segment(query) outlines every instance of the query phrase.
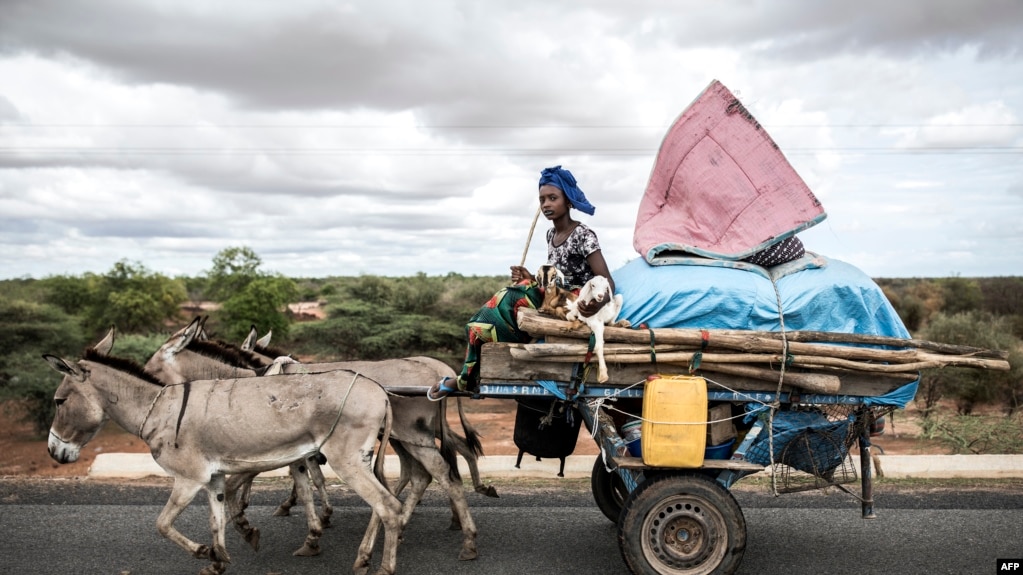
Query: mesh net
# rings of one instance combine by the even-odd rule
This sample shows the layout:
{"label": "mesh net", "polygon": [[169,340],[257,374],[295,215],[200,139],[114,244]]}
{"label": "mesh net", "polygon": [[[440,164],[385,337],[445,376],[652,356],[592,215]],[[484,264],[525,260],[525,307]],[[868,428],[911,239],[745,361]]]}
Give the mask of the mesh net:
{"label": "mesh net", "polygon": [[776,488],[778,492],[792,492],[826,488],[855,482],[859,478],[850,454],[850,449],[864,429],[893,408],[888,407],[866,408],[859,406],[813,404],[815,405],[793,405],[789,410],[776,413],[773,428],[773,442],[769,439],[766,425],[761,438],[751,446],[747,455],[748,460],[770,465],[772,443],[774,455],[772,472],[777,479]]}

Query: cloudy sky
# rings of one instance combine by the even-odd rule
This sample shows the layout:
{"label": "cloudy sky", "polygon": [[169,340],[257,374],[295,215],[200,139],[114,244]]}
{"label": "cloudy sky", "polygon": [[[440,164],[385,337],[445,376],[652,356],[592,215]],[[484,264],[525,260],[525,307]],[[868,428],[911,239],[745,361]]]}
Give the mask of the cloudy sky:
{"label": "cloudy sky", "polygon": [[[868,0],[850,2],[656,0],[608,1],[390,1],[0,0],[0,279],[108,271],[117,260],[130,259],[166,275],[199,275],[226,246],[249,246],[263,259],[263,269],[301,278],[338,275],[503,274],[521,259],[536,208],[536,180],[542,168],[559,163],[572,170],[598,212],[577,217],[597,231],[611,270],[638,256],[631,244],[636,212],[662,137],[679,114],[715,78],[732,90],[767,130],[823,204],[829,217],[800,236],[810,250],[853,264],[873,277],[1023,276],[1023,3],[1018,0]],[[545,260],[542,218],[525,261],[531,269]]]}

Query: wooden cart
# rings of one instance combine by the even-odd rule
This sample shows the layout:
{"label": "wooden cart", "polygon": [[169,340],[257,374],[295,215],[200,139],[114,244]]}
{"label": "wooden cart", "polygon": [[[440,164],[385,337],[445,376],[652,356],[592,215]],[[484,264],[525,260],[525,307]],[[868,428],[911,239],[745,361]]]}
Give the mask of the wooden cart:
{"label": "wooden cart", "polygon": [[[747,449],[771,427],[770,418],[758,417],[744,432],[728,459],[705,459],[698,468],[654,467],[631,455],[620,431],[626,413],[637,413],[643,401],[644,383],[650,376],[687,373],[693,365],[657,361],[655,352],[647,363],[618,363],[609,358],[609,381],[595,384],[595,372],[585,362],[535,358],[536,344],[488,343],[482,349],[480,387],[474,398],[562,398],[575,407],[603,452],[594,462],[591,478],[593,496],[602,513],[618,525],[618,540],[624,561],[634,574],[690,574],[733,573],[740,563],[746,544],[746,526],[743,513],[729,489],[736,481],[770,467],[746,460]],[[793,385],[715,371],[696,370],[708,380],[707,400],[716,405],[774,404],[784,410],[792,407],[837,409],[858,422],[849,428],[845,448],[856,442],[860,451],[859,496],[863,518],[874,518],[870,453],[870,427],[889,408],[870,406],[868,398],[884,395],[908,383],[906,374],[843,374],[838,377],[838,390],[833,393],[809,393]],[[809,473],[809,489],[833,485],[851,493],[836,476],[814,477]],[[789,378],[798,379],[798,369],[792,369]]]}

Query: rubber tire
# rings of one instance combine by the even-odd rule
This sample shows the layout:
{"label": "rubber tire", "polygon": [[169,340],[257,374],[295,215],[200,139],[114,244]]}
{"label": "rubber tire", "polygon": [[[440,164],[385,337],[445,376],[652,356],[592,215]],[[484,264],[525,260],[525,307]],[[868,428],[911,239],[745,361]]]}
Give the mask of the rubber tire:
{"label": "rubber tire", "polygon": [[[650,477],[635,489],[626,500],[618,525],[619,546],[624,561],[634,575],[730,575],[739,568],[746,546],[746,523],[740,507],[730,492],[706,476],[686,473],[670,473]],[[683,532],[689,533],[687,548],[675,535]],[[675,545],[664,545],[665,540],[672,540]]]}
{"label": "rubber tire", "polygon": [[610,520],[617,524],[619,520],[628,493],[624,482],[617,472],[607,472],[602,457],[598,454],[591,473],[591,489],[596,503],[601,512]]}

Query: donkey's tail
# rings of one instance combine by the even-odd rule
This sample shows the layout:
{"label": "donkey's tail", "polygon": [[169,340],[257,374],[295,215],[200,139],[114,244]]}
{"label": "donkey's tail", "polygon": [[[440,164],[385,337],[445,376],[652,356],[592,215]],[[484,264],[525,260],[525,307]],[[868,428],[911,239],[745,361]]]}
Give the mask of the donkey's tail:
{"label": "donkey's tail", "polygon": [[457,408],[460,422],[465,433],[465,439],[471,451],[478,457],[483,456],[483,448],[480,440],[480,436],[476,429],[466,418],[461,397],[456,397]]}
{"label": "donkey's tail", "polygon": [[386,407],[383,431],[380,437],[379,449],[374,466],[374,474],[385,488],[390,489],[386,480],[384,471],[385,457],[385,451],[390,439],[393,420],[393,416],[389,399],[385,399]]}
{"label": "donkey's tail", "polygon": [[446,419],[447,399],[443,399],[440,401],[436,402],[435,435],[440,441],[439,450],[443,459],[449,465],[449,479],[453,481],[462,481],[458,467],[456,446],[458,441],[449,426]]}

